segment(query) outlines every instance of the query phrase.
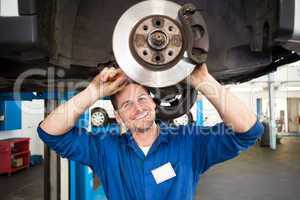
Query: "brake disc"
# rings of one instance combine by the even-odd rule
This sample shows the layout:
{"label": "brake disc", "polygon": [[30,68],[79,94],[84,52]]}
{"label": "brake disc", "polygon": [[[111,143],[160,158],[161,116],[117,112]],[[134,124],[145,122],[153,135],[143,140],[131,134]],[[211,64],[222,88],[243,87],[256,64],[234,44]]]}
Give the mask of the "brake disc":
{"label": "brake disc", "polygon": [[181,23],[177,18],[181,6],[171,1],[159,0],[147,0],[139,3],[129,8],[121,17],[117,23],[113,35],[113,50],[116,61],[122,70],[133,80],[143,85],[160,88],[173,85],[181,81],[189,75],[193,71],[195,67],[194,63],[189,62],[188,56],[185,50],[187,45],[187,39],[182,28]]}
{"label": "brake disc", "polygon": [[119,66],[126,74],[131,79],[143,85],[150,87],[157,105],[157,114],[158,118],[164,120],[176,118],[188,112],[197,98],[197,91],[190,86],[185,85],[180,82],[192,73],[196,65],[205,62],[208,50],[208,31],[204,20],[199,10],[191,4],[186,4],[182,6],[173,2],[164,0],[148,0],[139,3],[129,8],[120,18],[115,27],[113,35],[113,50],[115,58]]}

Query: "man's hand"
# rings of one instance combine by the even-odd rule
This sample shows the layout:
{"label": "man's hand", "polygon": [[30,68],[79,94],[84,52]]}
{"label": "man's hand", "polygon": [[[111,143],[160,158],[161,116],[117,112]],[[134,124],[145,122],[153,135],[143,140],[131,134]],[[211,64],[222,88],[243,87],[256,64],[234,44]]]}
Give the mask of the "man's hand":
{"label": "man's hand", "polygon": [[128,81],[128,79],[124,73],[121,69],[116,69],[112,67],[108,68],[109,67],[105,67],[92,81],[88,87],[93,94],[97,94],[97,99],[98,99],[105,96],[110,96],[121,90],[127,85]]}
{"label": "man's hand", "polygon": [[70,130],[74,126],[81,114],[98,100],[102,97],[111,95],[117,92],[126,86],[128,80],[124,73],[120,69],[110,68],[104,68],[92,81],[86,89],[77,94],[66,102],[60,105],[53,111],[48,115],[40,125],[43,130],[52,135],[60,135],[64,134]]}

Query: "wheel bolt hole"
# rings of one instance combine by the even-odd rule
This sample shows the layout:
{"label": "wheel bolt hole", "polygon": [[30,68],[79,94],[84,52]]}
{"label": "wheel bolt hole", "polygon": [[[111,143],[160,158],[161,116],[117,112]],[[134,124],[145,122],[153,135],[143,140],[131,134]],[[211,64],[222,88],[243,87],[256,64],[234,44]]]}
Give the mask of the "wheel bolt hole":
{"label": "wheel bolt hole", "polygon": [[155,22],[157,26],[160,26],[161,24],[162,23],[158,20]]}
{"label": "wheel bolt hole", "polygon": [[161,58],[159,57],[161,56],[156,56],[155,59],[158,63],[159,62]]}
{"label": "wheel bolt hole", "polygon": [[143,28],[144,31],[147,31],[148,30],[148,26],[146,25],[144,25]]}
{"label": "wheel bolt hole", "polygon": [[169,26],[168,29],[171,33],[173,30],[173,26]]}
{"label": "wheel bolt hole", "polygon": [[170,50],[168,53],[169,56],[172,56],[173,54],[172,50],[171,52]]}
{"label": "wheel bolt hole", "polygon": [[146,50],[144,50],[143,53],[144,56],[147,56],[148,54]]}

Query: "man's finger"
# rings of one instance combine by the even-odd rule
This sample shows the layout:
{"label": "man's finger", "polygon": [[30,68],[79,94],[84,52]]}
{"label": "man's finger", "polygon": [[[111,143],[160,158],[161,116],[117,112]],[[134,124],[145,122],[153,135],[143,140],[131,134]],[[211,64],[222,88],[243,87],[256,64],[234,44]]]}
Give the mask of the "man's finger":
{"label": "man's finger", "polygon": [[115,71],[110,71],[108,75],[108,80],[111,80],[109,81],[116,79],[116,78],[119,73],[117,70],[113,70]]}
{"label": "man's finger", "polygon": [[102,74],[102,75],[106,73],[108,69],[108,67],[104,67],[101,71],[100,74]]}
{"label": "man's finger", "polygon": [[104,69],[100,72],[99,76],[100,75],[99,77],[101,82],[105,82],[106,80],[105,81],[106,77],[105,77],[109,68],[107,67],[103,68]]}
{"label": "man's finger", "polygon": [[116,79],[119,75],[124,74],[122,70],[121,69],[117,69],[112,67],[108,69],[104,77],[103,76],[103,81],[112,81],[116,80]]}
{"label": "man's finger", "polygon": [[114,91],[113,93],[116,93],[122,90],[128,85],[128,81],[125,81],[124,83],[115,90]]}
{"label": "man's finger", "polygon": [[107,70],[103,72],[103,76],[101,77],[101,81],[104,82],[108,81],[110,76],[110,74],[114,74],[114,72],[116,69],[112,67],[108,68],[107,69]]}
{"label": "man's finger", "polygon": [[99,81],[103,81],[101,80],[103,75],[107,70],[107,67],[103,68],[94,78],[94,80]]}
{"label": "man's finger", "polygon": [[109,76],[109,80],[114,80],[119,76],[124,74],[124,72],[120,69],[114,69],[110,74]]}
{"label": "man's finger", "polygon": [[113,90],[119,87],[124,83],[128,81],[128,79],[123,73],[121,76],[117,77],[117,79],[111,83],[111,88],[112,86]]}

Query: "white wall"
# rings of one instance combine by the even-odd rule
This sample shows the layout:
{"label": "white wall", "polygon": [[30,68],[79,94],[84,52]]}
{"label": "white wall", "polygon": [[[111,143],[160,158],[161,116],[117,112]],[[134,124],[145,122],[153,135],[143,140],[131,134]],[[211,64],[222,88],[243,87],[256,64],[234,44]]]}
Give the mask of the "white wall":
{"label": "white wall", "polygon": [[[274,78],[275,82],[285,82],[289,81],[290,82],[295,82],[293,81],[299,82],[300,78],[300,61],[293,63],[279,67],[274,73]],[[266,75],[252,80],[248,83],[259,82],[267,82],[268,80],[268,76]],[[299,83],[298,84],[299,86]]]}
{"label": "white wall", "polygon": [[202,98],[203,104],[203,121],[204,119],[203,125],[206,126],[212,126],[217,123],[222,121],[218,113],[211,103],[209,102],[207,98],[203,96]]}
{"label": "white wall", "polygon": [[22,101],[22,129],[18,130],[8,131],[0,131],[0,139],[4,139],[18,137],[27,137],[31,138],[30,143],[30,148],[31,154],[39,154],[43,155],[44,150],[44,146],[42,141],[39,138],[37,134],[36,129],[40,121],[42,121],[44,117],[44,100],[35,100],[31,101]]}
{"label": "white wall", "polygon": [[[285,130],[287,130],[287,99],[292,97],[296,98],[300,97],[300,61],[292,64],[281,67],[274,73],[274,79],[275,91],[274,95],[275,107],[275,119],[279,119],[280,115],[280,110],[284,110],[285,114]],[[268,79],[267,75],[242,84],[230,85],[226,86],[233,94],[237,96],[254,112],[256,112],[256,98],[262,98],[262,112],[265,116],[269,116],[269,110],[268,83]],[[207,117],[208,118],[204,125],[212,125],[216,123],[221,121],[221,119],[216,111],[212,105],[208,102],[206,98],[202,98],[204,99],[203,107],[204,105],[204,118]]]}

